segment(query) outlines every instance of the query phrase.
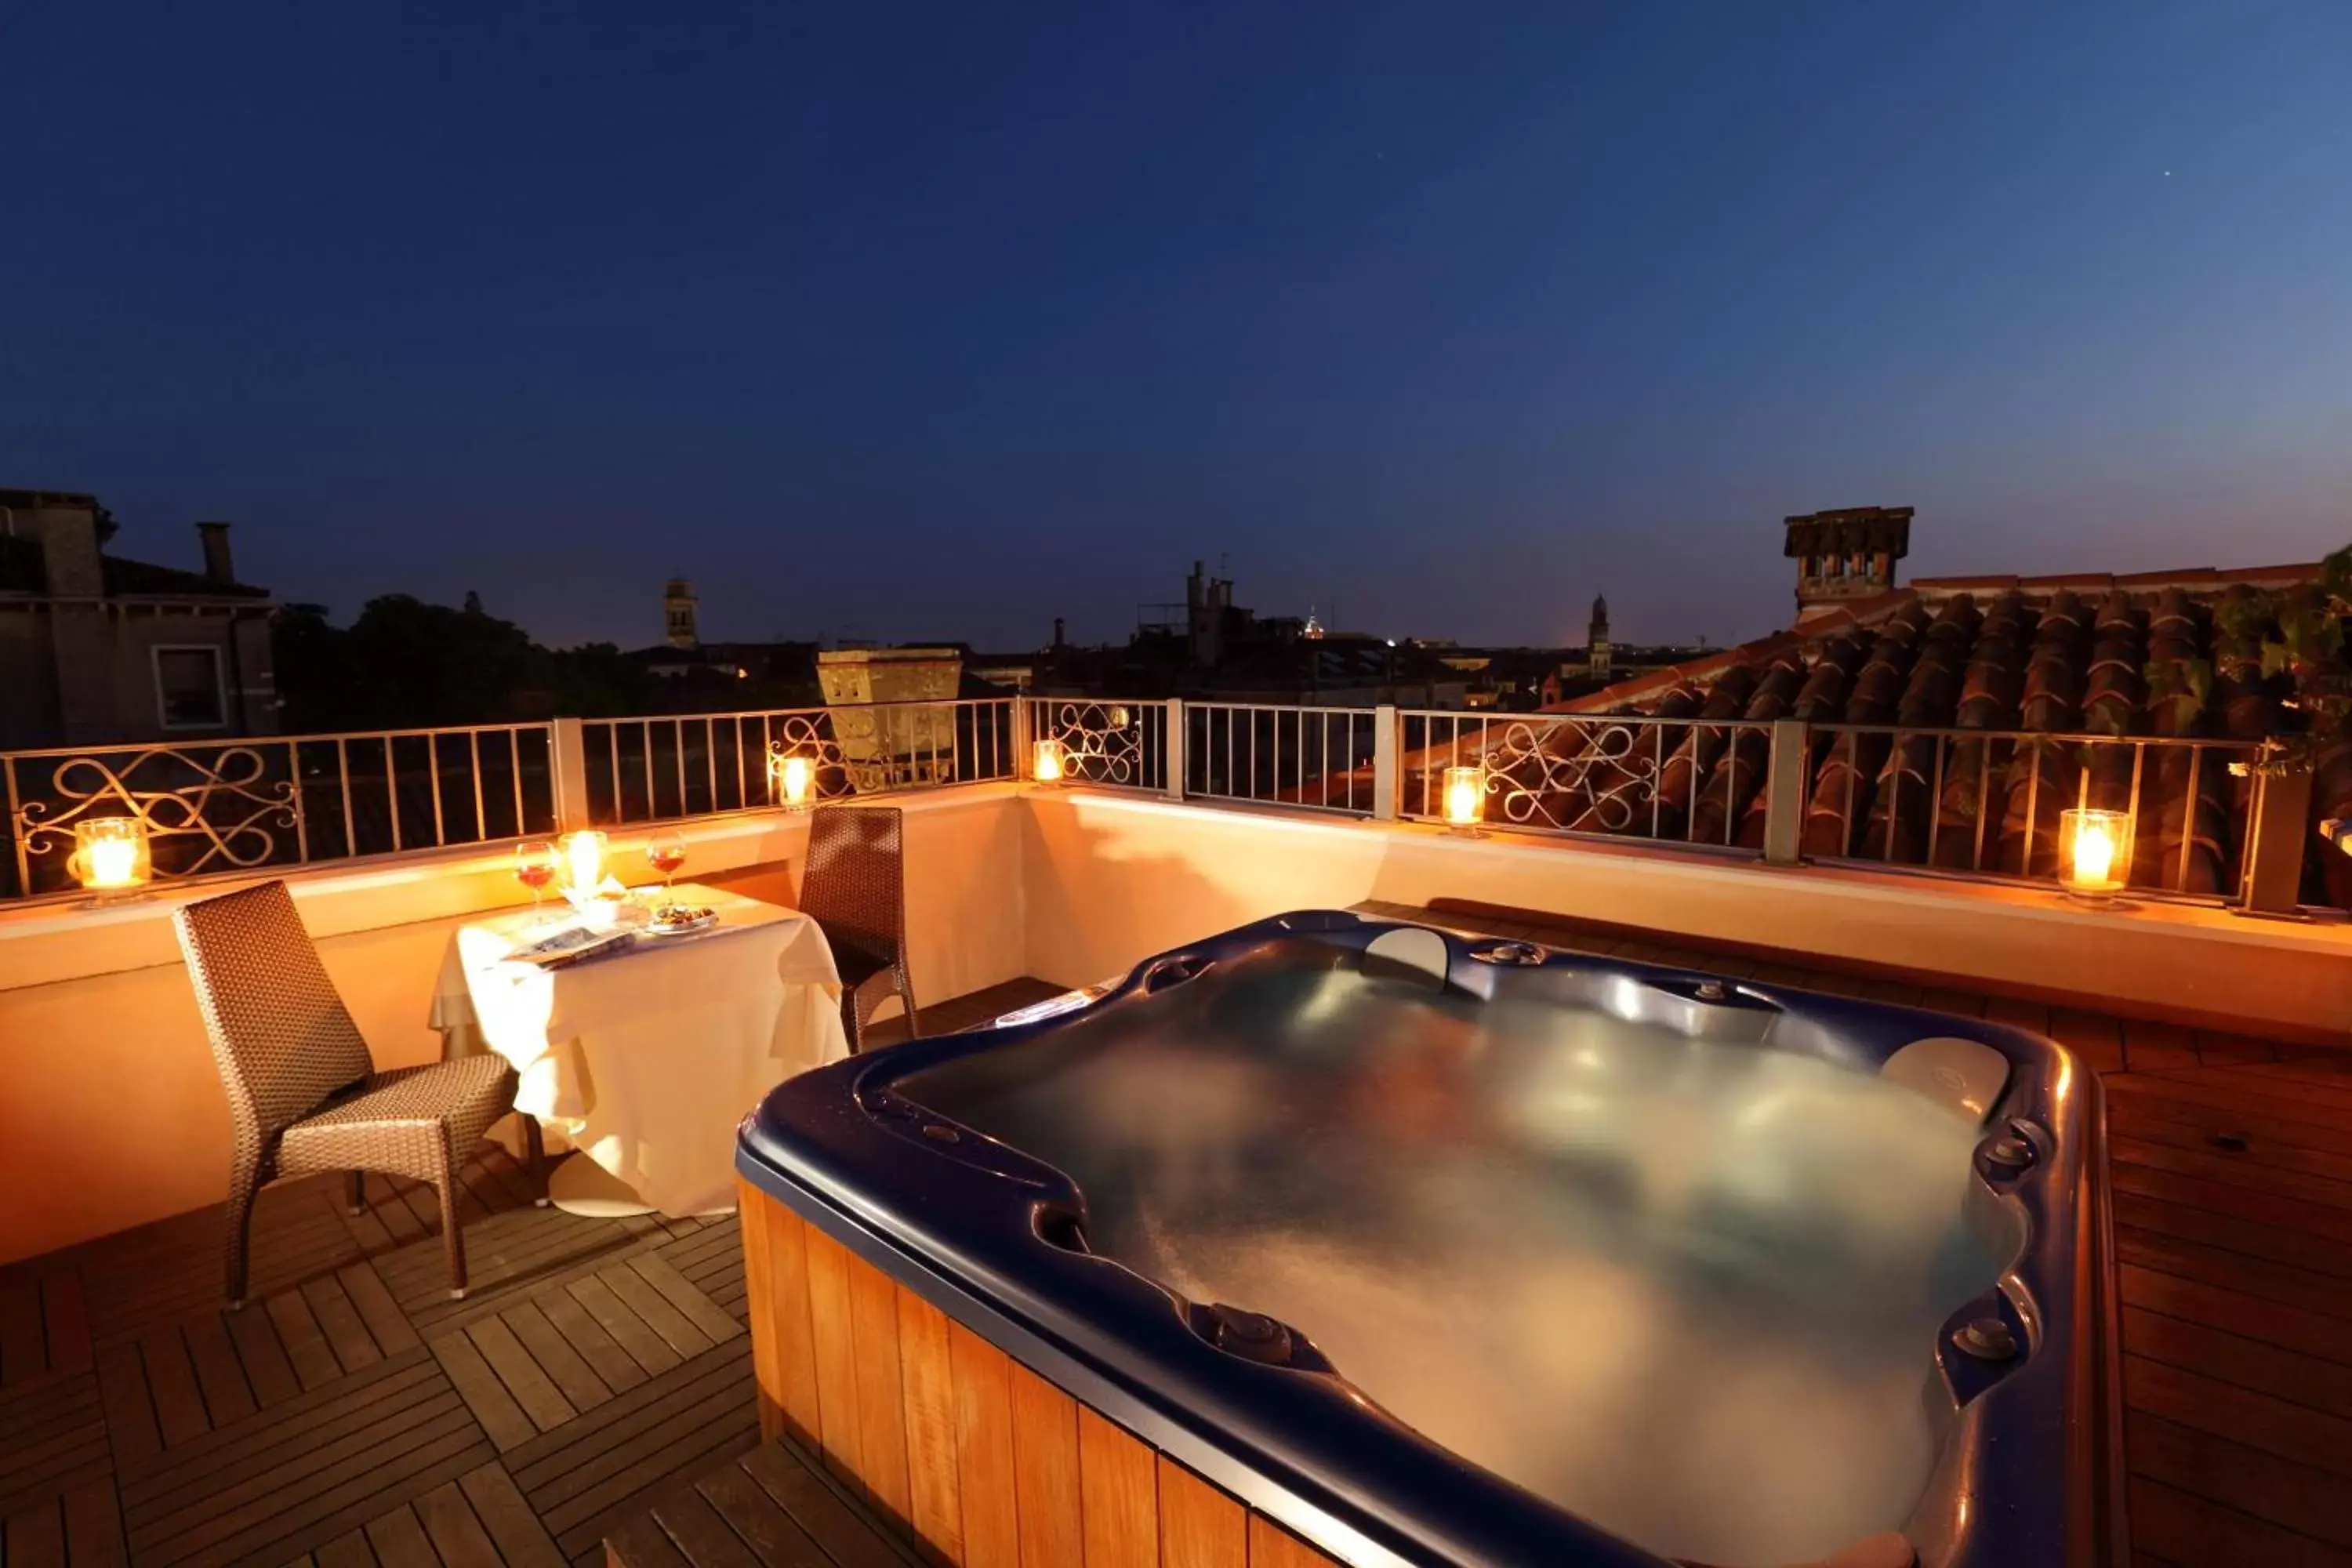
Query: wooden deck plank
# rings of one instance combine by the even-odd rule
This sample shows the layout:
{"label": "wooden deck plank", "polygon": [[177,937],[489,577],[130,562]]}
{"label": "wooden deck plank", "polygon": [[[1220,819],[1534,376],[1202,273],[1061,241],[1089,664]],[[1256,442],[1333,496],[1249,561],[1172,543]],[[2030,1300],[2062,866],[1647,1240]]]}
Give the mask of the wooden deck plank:
{"label": "wooden deck plank", "polygon": [[68,1559],[74,1568],[122,1568],[129,1561],[120,1508],[112,1483],[96,1480],[68,1489],[61,1499]]}
{"label": "wooden deck plank", "polygon": [[[600,1271],[597,1277],[623,1303],[650,1328],[681,1358],[689,1358],[708,1351],[717,1342],[671,1303],[629,1261]],[[737,1331],[730,1320],[728,1324],[730,1332]]]}
{"label": "wooden deck plank", "polygon": [[2127,1486],[2134,1538],[2160,1542],[2172,1563],[2189,1568],[2352,1568],[2352,1554],[2141,1476],[2132,1476]]}
{"label": "wooden deck plank", "polygon": [[419,1346],[421,1340],[372,1263],[362,1260],[340,1269],[337,1276],[344,1294],[358,1313],[368,1334],[384,1356],[396,1355]]}
{"label": "wooden deck plank", "polygon": [[2126,1420],[2126,1434],[2129,1470],[2284,1528],[2342,1547],[2352,1548],[2352,1492],[2336,1475],[2158,1417],[2135,1411]]}
{"label": "wooden deck plank", "polygon": [[189,1541],[210,1539],[270,1515],[309,1495],[340,1483],[371,1464],[448,1435],[473,1429],[461,1402],[444,1389],[424,1399],[380,1413],[370,1411],[366,1423],[343,1431],[331,1440],[284,1443],[268,1451],[267,1465],[243,1464],[196,1487],[181,1489],[131,1511],[131,1545],[143,1555]]}
{"label": "wooden deck plank", "polygon": [[348,1298],[337,1276],[329,1276],[303,1282],[299,1289],[342,1373],[356,1372],[381,1360],[383,1352],[377,1347],[359,1312]]}
{"label": "wooden deck plank", "polygon": [[195,1372],[183,1335],[177,1329],[163,1329],[145,1334],[140,1341],[141,1360],[166,1448],[190,1441],[211,1429]]}
{"label": "wooden deck plank", "polygon": [[278,1489],[404,1431],[463,1410],[463,1403],[426,1363],[408,1380],[380,1380],[367,1388],[367,1396],[319,1409],[308,1422],[271,1422],[198,1455],[189,1466],[160,1472],[125,1488],[125,1512],[135,1539],[145,1540]]}
{"label": "wooden deck plank", "polygon": [[531,1299],[555,1332],[584,1361],[603,1384],[616,1395],[646,1381],[648,1375],[643,1367],[622,1348],[568,1290],[559,1289],[540,1293]]}
{"label": "wooden deck plank", "polygon": [[271,1296],[265,1304],[268,1314],[301,1385],[307,1392],[331,1382],[344,1372],[304,1298],[298,1289]]}
{"label": "wooden deck plank", "polygon": [[761,1568],[761,1560],[698,1489],[683,1489],[654,1504],[652,1513],[697,1568]]}
{"label": "wooden deck plank", "polygon": [[223,1314],[227,1331],[239,1354],[240,1362],[258,1405],[265,1409],[279,1405],[301,1394],[302,1386],[267,1313],[249,1309]]}
{"label": "wooden deck plank", "polygon": [[565,1560],[502,1464],[492,1462],[467,1472],[459,1479],[458,1485],[509,1568],[561,1568]]}
{"label": "wooden deck plank", "polygon": [[221,1427],[256,1414],[260,1406],[245,1376],[242,1364],[220,1313],[206,1313],[189,1321],[184,1329],[188,1348],[211,1426]]}
{"label": "wooden deck plank", "polygon": [[363,1532],[382,1568],[441,1568],[440,1559],[411,1505],[404,1504],[365,1525]]}
{"label": "wooden deck plank", "polygon": [[477,1517],[458,1481],[450,1479],[415,1498],[412,1506],[432,1547],[446,1568],[502,1568],[502,1558],[498,1547]]}
{"label": "wooden deck plank", "polygon": [[658,1375],[680,1365],[684,1358],[621,1300],[599,1274],[573,1281],[569,1292],[597,1323],[648,1375]]}
{"label": "wooden deck plank", "polygon": [[2228,1439],[2281,1458],[2305,1463],[2344,1478],[2352,1478],[2352,1422],[2182,1369],[2126,1352],[2123,1362],[2126,1407]]}
{"label": "wooden deck plank", "polygon": [[759,1562],[772,1568],[831,1568],[832,1561],[809,1533],[742,1468],[740,1461],[722,1466],[696,1483],[697,1490],[751,1549]]}
{"label": "wooden deck plank", "polygon": [[[839,1568],[905,1568],[909,1558],[824,1474],[782,1443],[765,1443],[749,1451],[738,1462],[741,1469],[778,1503]],[[977,1559],[968,1559],[964,1568],[985,1568]]]}
{"label": "wooden deck plank", "polygon": [[463,1331],[539,1431],[551,1431],[580,1414],[515,1336],[502,1317],[478,1321]]}
{"label": "wooden deck plank", "polygon": [[462,1331],[428,1342],[432,1352],[479,1425],[500,1452],[515,1449],[541,1431]]}
{"label": "wooden deck plank", "polygon": [[526,1300],[500,1313],[499,1319],[576,1412],[585,1412],[611,1398],[614,1393],[555,1328],[535,1300]]}
{"label": "wooden deck plank", "polygon": [[630,1258],[626,1266],[646,1282],[660,1297],[714,1345],[745,1331],[742,1325],[716,1307],[703,1292],[688,1281],[656,1252]]}

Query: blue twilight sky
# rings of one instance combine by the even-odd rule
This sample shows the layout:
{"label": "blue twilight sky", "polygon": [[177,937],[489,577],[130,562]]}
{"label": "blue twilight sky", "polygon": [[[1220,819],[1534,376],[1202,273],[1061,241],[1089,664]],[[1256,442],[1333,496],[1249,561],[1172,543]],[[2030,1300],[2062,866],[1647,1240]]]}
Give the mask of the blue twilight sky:
{"label": "blue twilight sky", "polygon": [[695,579],[709,636],[948,637],[1031,647],[1060,613],[1086,640],[1123,637],[1140,601],[1178,597],[1192,559],[1227,557],[1243,603],[1372,631],[1488,640],[1578,639],[1591,594],[1607,590],[1622,637],[1734,639],[1782,625],[1790,606],[1777,519],[1829,506],[1915,504],[1914,573],[2137,568],[2303,559],[2352,538],[2352,5],[2337,0],[2081,5],[1066,4],[15,4],[0,15],[0,484],[97,490],[123,521],[125,552],[193,563],[192,519],[233,517],[242,575],[345,615],[389,590],[454,602],[469,587],[548,640],[655,641],[663,577]]}

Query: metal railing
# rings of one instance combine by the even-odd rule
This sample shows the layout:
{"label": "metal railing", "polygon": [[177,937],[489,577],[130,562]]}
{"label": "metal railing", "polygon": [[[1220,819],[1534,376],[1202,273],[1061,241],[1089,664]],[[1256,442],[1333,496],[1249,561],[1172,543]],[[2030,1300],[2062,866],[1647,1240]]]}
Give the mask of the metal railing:
{"label": "metal railing", "polygon": [[813,802],[1032,777],[1037,742],[1051,740],[1066,784],[1382,819],[1442,820],[1446,768],[1482,766],[1487,826],[1570,838],[1629,838],[1780,863],[1864,864],[1928,876],[2047,885],[2058,875],[2059,813],[2078,805],[2127,812],[2134,826],[2129,883],[2135,893],[2290,913],[2309,879],[2308,776],[2262,774],[2263,742],[1637,715],[1528,714],[1004,695],[998,698],[0,752],[11,852],[0,864],[0,899],[69,893],[76,823],[122,815],[144,824],[160,880],[229,875],[506,839],[587,826],[620,826],[779,805],[787,760]]}
{"label": "metal railing", "polygon": [[2135,826],[2128,879],[2135,889],[2182,898],[2226,900],[2241,892],[2257,790],[2250,765],[2263,752],[2262,742],[2217,739],[1823,724],[1806,731],[1808,793],[1800,830],[1800,850],[1810,858],[1923,869],[1941,874],[2045,882],[2059,874],[2060,814],[2071,806],[2126,812]]}
{"label": "metal railing", "polygon": [[1381,746],[1383,710],[1190,701],[1180,704],[1184,737],[1183,794],[1186,797],[1274,805],[1362,816],[1378,815],[1378,791],[1370,769]]}
{"label": "metal railing", "polygon": [[1657,718],[1639,715],[1495,714],[1412,710],[1397,715],[1402,727],[1399,816],[1410,820],[1443,820],[1444,773],[1449,766],[1477,765],[1486,769],[1485,820],[1517,830],[1575,837],[1635,837],[1724,849],[1738,848],[1745,816],[1766,782],[1772,727],[1766,721]]}
{"label": "metal railing", "polygon": [[1018,772],[1029,777],[1034,754],[1026,749],[1042,741],[1053,741],[1063,779],[1101,787],[1163,793],[1169,790],[1173,757],[1171,718],[1181,705],[1160,700],[1125,700],[1076,697],[1024,699],[1022,711],[1024,748]]}
{"label": "metal railing", "polygon": [[49,749],[0,754],[11,840],[0,897],[26,898],[71,890],[75,824],[89,818],[127,816],[142,823],[159,879],[240,873],[521,837],[551,829],[557,821],[551,726],[539,723]]}
{"label": "metal railing", "polygon": [[1017,698],[1005,697],[709,714],[579,721],[586,819],[596,826],[614,826],[764,808],[782,803],[781,762],[796,757],[807,764],[810,802],[1014,778],[1023,772],[1015,738]]}

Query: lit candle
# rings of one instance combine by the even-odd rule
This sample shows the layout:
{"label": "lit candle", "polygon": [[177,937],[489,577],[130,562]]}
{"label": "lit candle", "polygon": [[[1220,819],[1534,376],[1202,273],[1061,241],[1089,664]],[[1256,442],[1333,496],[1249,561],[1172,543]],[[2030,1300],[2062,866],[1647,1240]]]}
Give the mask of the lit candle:
{"label": "lit candle", "polygon": [[799,806],[807,803],[813,780],[813,768],[810,759],[804,756],[794,754],[780,758],[778,773],[783,801],[789,806]]}
{"label": "lit candle", "polygon": [[1036,741],[1034,750],[1033,777],[1038,783],[1055,783],[1063,777],[1063,762],[1058,741],[1049,738]]}
{"label": "lit candle", "polygon": [[1445,821],[1458,830],[1471,830],[1481,820],[1486,784],[1484,768],[1473,764],[1445,768],[1443,782],[1443,815]]}
{"label": "lit candle", "polygon": [[76,873],[85,888],[93,890],[116,890],[138,886],[145,880],[147,872],[143,827],[137,819],[127,817],[89,818],[75,826],[78,848]]}
{"label": "lit candle", "polygon": [[2095,885],[2104,884],[2108,880],[2115,852],[2115,845],[2111,835],[2104,825],[2084,825],[2078,834],[2075,847],[2075,870],[2078,882]]}
{"label": "lit candle", "polygon": [[562,841],[572,888],[584,894],[596,890],[604,879],[607,838],[602,831],[583,830],[568,836]]}
{"label": "lit candle", "polygon": [[2063,883],[2068,893],[2096,897],[2112,893],[2124,887],[2128,878],[2130,817],[2125,813],[2086,807],[2067,809],[2061,814],[2060,841],[2063,853]]}

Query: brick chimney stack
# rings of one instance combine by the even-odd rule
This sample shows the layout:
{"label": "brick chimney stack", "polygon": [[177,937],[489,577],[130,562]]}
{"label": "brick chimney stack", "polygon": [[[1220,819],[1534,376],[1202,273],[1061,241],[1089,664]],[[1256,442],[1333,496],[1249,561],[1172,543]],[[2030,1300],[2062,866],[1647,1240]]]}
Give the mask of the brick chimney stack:
{"label": "brick chimney stack", "polygon": [[1799,624],[1843,603],[1887,593],[1896,585],[1896,563],[1907,554],[1913,508],[1864,507],[1785,518],[1785,556],[1799,563],[1797,597]]}
{"label": "brick chimney stack", "polygon": [[236,580],[228,535],[231,523],[221,521],[198,521],[195,526],[200,537],[204,561],[204,575],[215,584],[232,584]]}

